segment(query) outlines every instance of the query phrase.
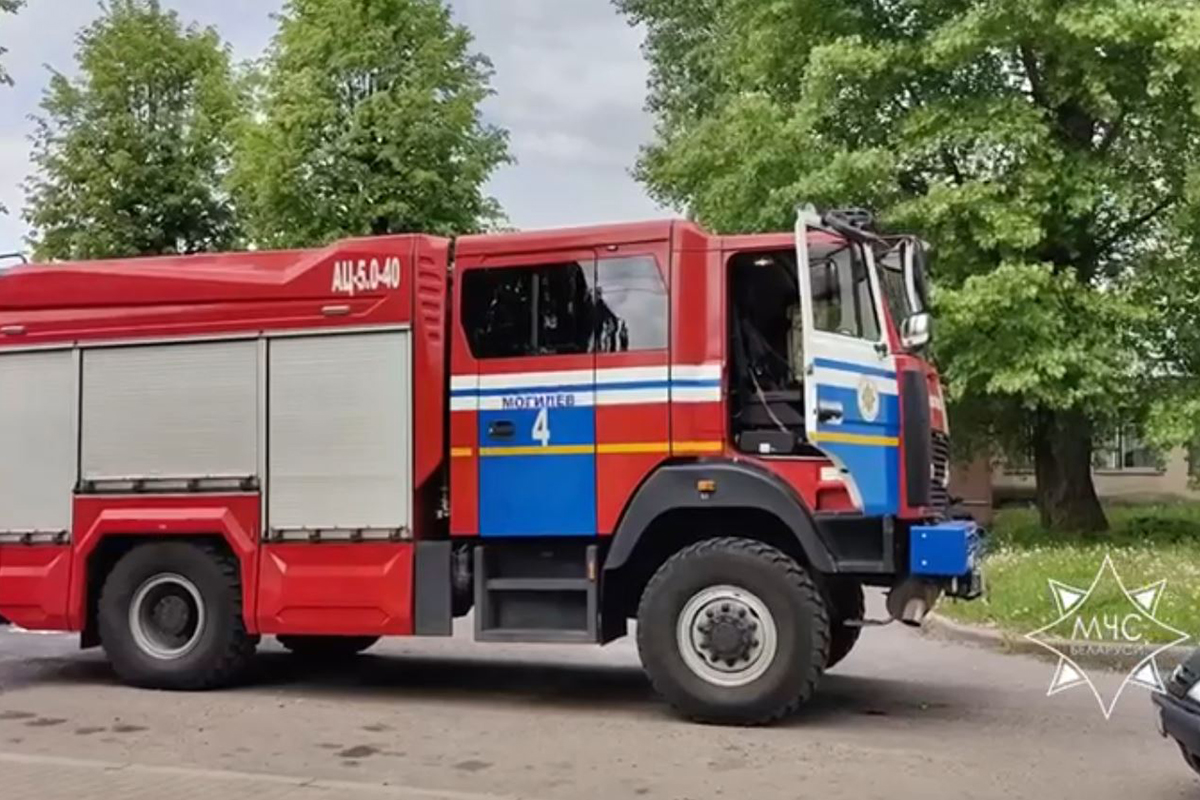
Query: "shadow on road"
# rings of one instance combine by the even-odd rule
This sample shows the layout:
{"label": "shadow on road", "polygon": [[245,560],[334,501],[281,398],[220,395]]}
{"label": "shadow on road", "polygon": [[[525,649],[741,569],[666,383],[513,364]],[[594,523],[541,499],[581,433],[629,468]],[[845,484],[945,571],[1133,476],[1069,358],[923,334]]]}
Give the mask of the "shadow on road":
{"label": "shadow on road", "polygon": [[[419,655],[366,655],[336,663],[308,661],[280,653],[260,653],[243,685],[229,691],[253,693],[268,689],[275,693],[361,700],[430,701],[467,704],[490,703],[503,707],[534,705],[578,712],[664,717],[670,713],[637,666],[523,661]],[[833,673],[825,676],[814,699],[788,725],[822,724],[851,725],[870,717],[872,725],[890,719],[909,725],[922,723],[937,724],[970,716],[976,704],[965,705],[961,693],[948,692],[928,683]],[[103,657],[90,653],[68,658],[36,658],[6,665],[0,689],[8,693],[21,686],[70,685],[120,686],[118,680]]]}

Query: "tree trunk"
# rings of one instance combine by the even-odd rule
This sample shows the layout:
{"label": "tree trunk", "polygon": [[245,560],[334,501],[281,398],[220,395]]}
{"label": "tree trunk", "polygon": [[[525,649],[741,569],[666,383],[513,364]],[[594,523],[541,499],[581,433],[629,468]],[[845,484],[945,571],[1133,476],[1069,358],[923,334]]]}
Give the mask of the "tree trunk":
{"label": "tree trunk", "polygon": [[1038,412],[1034,428],[1034,450],[1037,503],[1043,527],[1058,531],[1100,532],[1108,529],[1108,522],[1095,490],[1091,467],[1093,427],[1087,416],[1077,410],[1057,411],[1043,409]]}

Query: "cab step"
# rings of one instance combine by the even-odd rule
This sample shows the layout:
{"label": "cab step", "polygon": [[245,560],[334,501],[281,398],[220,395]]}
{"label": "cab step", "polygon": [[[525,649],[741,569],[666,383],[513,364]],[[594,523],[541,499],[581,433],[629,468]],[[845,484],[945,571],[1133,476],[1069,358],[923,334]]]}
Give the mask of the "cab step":
{"label": "cab step", "polygon": [[486,642],[597,643],[599,639],[597,578],[598,572],[598,546],[562,542],[517,544],[510,541],[500,546],[481,545],[475,549],[475,639]]}

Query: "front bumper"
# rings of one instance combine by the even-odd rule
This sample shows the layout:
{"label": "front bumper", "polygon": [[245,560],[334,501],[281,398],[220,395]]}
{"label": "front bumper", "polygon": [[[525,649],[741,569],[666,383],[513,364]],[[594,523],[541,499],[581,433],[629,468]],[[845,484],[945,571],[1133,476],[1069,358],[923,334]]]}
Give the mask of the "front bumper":
{"label": "front bumper", "polygon": [[966,599],[974,599],[982,594],[982,577],[978,566],[983,550],[984,531],[974,522],[969,520],[955,520],[915,526],[909,532],[909,573],[917,578],[936,581],[944,586],[948,595]]}
{"label": "front bumper", "polygon": [[1176,740],[1189,754],[1200,755],[1200,706],[1187,700],[1181,700],[1169,694],[1154,693],[1153,701],[1158,710],[1159,731],[1164,737],[1168,736]]}

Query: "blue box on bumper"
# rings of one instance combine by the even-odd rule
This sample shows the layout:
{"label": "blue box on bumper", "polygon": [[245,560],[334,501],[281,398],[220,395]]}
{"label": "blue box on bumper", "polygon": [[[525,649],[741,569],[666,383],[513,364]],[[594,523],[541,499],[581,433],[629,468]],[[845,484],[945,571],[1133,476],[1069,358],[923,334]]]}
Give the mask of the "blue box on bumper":
{"label": "blue box on bumper", "polygon": [[955,520],[935,524],[914,526],[910,531],[910,573],[919,576],[950,578],[962,577],[974,572],[976,560],[980,547],[980,532],[975,522]]}

